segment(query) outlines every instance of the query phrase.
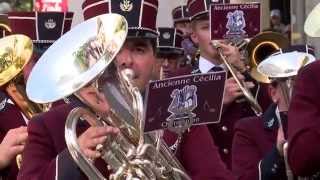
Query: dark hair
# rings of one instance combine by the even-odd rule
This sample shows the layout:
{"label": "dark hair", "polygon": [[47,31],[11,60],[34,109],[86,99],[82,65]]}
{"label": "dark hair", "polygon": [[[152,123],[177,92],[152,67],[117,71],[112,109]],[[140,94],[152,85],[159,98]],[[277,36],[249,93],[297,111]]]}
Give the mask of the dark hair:
{"label": "dark hair", "polygon": [[153,38],[137,37],[130,37],[126,39],[127,41],[130,40],[136,40],[137,43],[146,44],[146,45],[149,44],[151,45],[154,55],[156,55],[157,49],[157,38]]}
{"label": "dark hair", "polygon": [[158,51],[156,54],[156,57],[159,58],[165,58],[174,59],[178,59],[184,56],[182,55],[184,54],[169,53],[163,53]]}
{"label": "dark hair", "polygon": [[283,82],[287,80],[287,78],[276,78],[278,79],[273,79],[271,83],[271,86],[275,88],[279,85],[280,82]]}
{"label": "dark hair", "polygon": [[275,88],[277,87],[279,83],[277,83],[279,82],[275,80],[271,82],[271,86]]}

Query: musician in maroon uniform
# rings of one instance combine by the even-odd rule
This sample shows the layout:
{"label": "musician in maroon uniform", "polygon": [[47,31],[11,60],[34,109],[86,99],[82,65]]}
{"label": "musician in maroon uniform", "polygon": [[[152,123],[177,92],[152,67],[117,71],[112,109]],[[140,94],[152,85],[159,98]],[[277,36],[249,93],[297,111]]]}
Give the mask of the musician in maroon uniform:
{"label": "musician in maroon uniform", "polygon": [[[15,162],[16,155],[22,153],[27,136],[27,131],[25,119],[19,110],[10,99],[5,91],[5,87],[1,87],[0,90],[0,142],[1,140],[0,149],[0,178],[5,179],[15,179],[18,172],[16,161]],[[0,14],[0,38],[10,34],[10,28],[8,24],[8,19],[6,14]]]}
{"label": "musician in maroon uniform", "polygon": [[[31,122],[28,130],[29,134],[29,138],[23,156],[23,164],[18,179],[24,180],[33,179],[74,179],[85,178],[72,159],[66,146],[64,135],[64,127],[67,116],[70,111],[77,104],[63,105],[53,109],[47,113],[43,114]],[[105,1],[88,0],[83,3],[83,10],[85,19],[109,12],[109,10],[124,15],[128,21],[129,25],[129,30],[127,40],[117,56],[115,64],[119,69],[126,68],[131,68],[135,71],[134,84],[143,92],[148,82],[152,78],[153,68],[156,60],[155,53],[157,33],[155,26],[155,18],[157,13],[158,1],[154,0],[142,1],[131,1],[132,11],[121,9],[118,1],[113,1],[109,3]],[[189,175],[195,180],[216,179],[233,179],[231,173],[227,171],[219,156],[212,140],[206,126],[200,126],[191,129],[183,135],[181,139],[174,133],[165,132],[164,138],[169,146],[175,151],[177,156]],[[89,127],[78,139],[80,148],[85,155],[90,158],[96,159],[95,163],[101,163],[98,168],[104,169],[104,174],[108,178],[107,165],[98,158],[101,154],[94,148],[99,144],[105,141],[108,134],[117,134],[118,129],[110,127]],[[88,88],[85,88],[81,91],[84,95],[93,96]]]}
{"label": "musician in maroon uniform", "polygon": [[[25,13],[9,12],[7,25],[12,29],[12,34],[23,34],[28,36],[34,41],[34,52],[32,58],[23,70],[24,79],[26,79],[34,63],[45,49],[56,39],[61,36],[61,34],[70,29],[73,13],[64,14],[66,13],[50,13],[49,18],[47,13],[40,13],[43,15],[36,16],[36,13],[32,12]],[[0,105],[0,140],[2,141],[0,145],[0,169],[1,167],[0,175],[2,179],[17,179],[18,170],[16,160],[16,155],[22,153],[28,135],[26,126],[28,122],[28,120],[10,98],[5,91],[5,85],[1,86],[0,98],[1,96]],[[48,19],[52,19],[56,23],[56,28],[50,29],[51,31],[47,31],[48,29],[39,24],[43,21],[48,21]],[[51,42],[45,41],[49,38]],[[58,30],[58,33],[53,33]],[[55,18],[57,16],[60,18]],[[5,34],[7,35],[7,30]],[[64,26],[60,25],[64,24]]]}
{"label": "musician in maroon uniform", "polygon": [[[226,82],[225,89],[223,113],[221,117],[221,122],[218,124],[213,124],[208,126],[212,136],[218,147],[222,159],[231,170],[231,151],[233,134],[233,130],[235,122],[244,117],[255,115],[248,103],[238,100],[243,94],[233,77],[229,77]],[[210,71],[215,71],[224,70],[224,66],[216,49],[212,45],[210,38],[210,26],[208,9],[211,1],[195,0],[188,0],[188,8],[191,15],[191,23],[192,31],[191,38],[198,46],[200,50],[200,57],[198,61],[198,65],[192,73],[206,73]],[[239,73],[247,74],[244,63],[240,59],[240,54],[237,48],[221,42],[221,46],[223,53],[231,64],[239,70],[238,77],[241,81],[245,79],[245,77]],[[265,104],[269,104],[269,99],[264,90],[263,92],[257,91],[258,101],[262,100]],[[250,79],[246,84],[247,88],[253,88],[254,86]],[[268,106],[262,106],[263,108]]]}
{"label": "musician in maroon uniform", "polygon": [[[174,28],[165,27],[161,27],[159,28],[158,29],[159,35],[157,43],[157,50],[156,54],[157,58],[157,62],[156,68],[154,68],[156,72],[157,79],[160,79],[172,77],[176,75],[176,74],[181,75],[183,74],[182,69],[179,68],[179,64],[183,61],[184,50],[181,46],[182,39],[182,35],[180,31]],[[176,72],[179,71],[178,73]],[[189,72],[191,71],[186,71]]]}
{"label": "musician in maroon uniform", "polygon": [[319,60],[308,65],[301,70],[296,78],[291,102],[288,115],[288,137],[289,141],[288,158],[289,164],[294,174],[300,176],[308,176],[319,175],[320,163],[320,147],[319,140],[320,136],[319,132],[320,118],[320,92],[319,94],[320,86],[319,80],[320,76],[320,62]]}
{"label": "musician in maroon uniform", "polygon": [[192,41],[190,37],[192,31],[191,28],[191,20],[189,11],[186,5],[182,5],[184,6],[179,6],[175,8],[172,10],[172,14],[174,25],[174,27],[182,32],[183,38],[181,45],[184,50],[185,58],[186,62],[186,69],[191,67],[194,62],[193,62],[196,55],[197,49],[195,45]]}
{"label": "musician in maroon uniform", "polygon": [[0,148],[0,176],[2,179],[15,180],[18,172],[16,160],[16,155],[22,153],[24,146],[26,140],[28,135],[27,133],[26,122],[27,119],[23,116],[19,109],[17,108],[4,91],[1,90],[0,93],[0,141],[1,141]]}
{"label": "musician in maroon uniform", "polygon": [[[274,80],[269,86],[269,94],[273,102],[262,116],[258,117],[251,117],[245,118],[237,122],[235,126],[235,134],[233,142],[232,157],[232,171],[238,178],[243,180],[260,179],[266,180],[277,179],[287,179],[286,175],[283,149],[283,145],[287,136],[287,113],[288,107],[285,98],[282,94],[278,80]],[[295,45],[281,51],[285,53],[293,51],[304,52],[314,55],[313,49],[311,47],[304,45]],[[281,122],[282,127],[278,125]]]}
{"label": "musician in maroon uniform", "polygon": [[257,117],[250,117],[242,119],[235,124],[234,136],[232,150],[232,170],[238,179],[244,180],[259,179],[286,179],[285,168],[281,146],[285,140],[284,139],[282,128],[279,128],[279,121],[282,121],[283,125],[287,119],[283,113],[286,113],[288,107],[284,107],[283,98],[279,89],[279,86],[277,82],[273,82],[269,88],[269,93],[274,102],[266,111],[263,116]]}

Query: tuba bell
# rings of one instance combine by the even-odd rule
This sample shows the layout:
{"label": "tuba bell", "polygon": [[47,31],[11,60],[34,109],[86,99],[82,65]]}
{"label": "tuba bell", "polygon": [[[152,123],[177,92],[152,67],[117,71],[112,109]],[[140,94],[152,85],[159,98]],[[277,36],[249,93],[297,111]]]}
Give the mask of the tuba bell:
{"label": "tuba bell", "polygon": [[[117,136],[108,136],[106,142],[96,147],[102,152],[102,159],[108,164],[108,168],[114,172],[108,178],[112,180],[123,179],[190,179],[179,162],[171,152],[164,142],[152,134],[144,134],[143,105],[142,97],[137,87],[132,84],[132,79],[134,76],[132,69],[117,70],[112,61],[119,51],[125,41],[128,28],[127,23],[124,17],[116,14],[105,14],[90,19],[78,25],[65,34],[52,45],[41,57],[33,69],[29,77],[27,84],[27,93],[29,98],[34,101],[40,103],[46,103],[55,101],[73,94],[86,105],[86,108],[82,107],[74,108],[69,114],[66,121],[65,130],[65,138],[68,149],[74,160],[83,172],[91,179],[107,179],[96,168],[91,160],[86,157],[80,149],[77,139],[76,128],[79,120],[84,120],[92,126],[103,126],[107,125],[119,128],[120,132]],[[101,107],[97,102],[94,107],[87,98],[81,95],[79,89],[89,86],[102,95],[98,97]],[[44,87],[40,89],[37,85],[40,83]]]}
{"label": "tuba bell", "polygon": [[44,111],[43,106],[32,102],[28,99],[25,92],[26,88],[25,81],[22,72],[23,69],[27,64],[31,58],[33,51],[33,47],[32,40],[28,37],[24,35],[11,35],[0,39],[0,86],[6,90],[6,92],[14,102],[20,109],[23,114],[29,119],[30,119],[37,114]]}

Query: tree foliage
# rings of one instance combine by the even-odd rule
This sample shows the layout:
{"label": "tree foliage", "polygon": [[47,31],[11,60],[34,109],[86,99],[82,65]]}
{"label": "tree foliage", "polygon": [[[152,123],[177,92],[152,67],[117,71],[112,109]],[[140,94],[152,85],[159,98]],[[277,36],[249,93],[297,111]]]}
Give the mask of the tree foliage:
{"label": "tree foliage", "polygon": [[0,0],[0,2],[6,2],[10,4],[11,8],[15,11],[32,11],[33,9],[33,0]]}

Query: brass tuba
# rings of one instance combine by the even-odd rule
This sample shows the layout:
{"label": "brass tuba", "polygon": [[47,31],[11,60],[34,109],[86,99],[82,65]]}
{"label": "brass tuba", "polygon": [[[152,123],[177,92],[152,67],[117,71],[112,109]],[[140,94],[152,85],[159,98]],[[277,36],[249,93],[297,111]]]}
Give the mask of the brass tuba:
{"label": "brass tuba", "polygon": [[32,40],[28,37],[24,35],[11,35],[0,39],[0,86],[5,88],[7,93],[28,119],[30,119],[37,113],[42,112],[38,105],[35,104],[28,100],[25,91],[25,87],[24,78],[21,72],[25,66],[31,58],[33,51],[33,47]]}
{"label": "brass tuba", "polygon": [[[79,107],[74,109],[70,112],[66,121],[65,130],[65,139],[70,153],[77,164],[86,175],[91,179],[106,179],[96,168],[90,160],[81,151],[77,140],[76,127],[79,120],[85,120],[92,126],[103,126],[107,125],[117,127],[121,130],[118,136],[108,136],[106,143],[96,146],[102,153],[102,158],[114,173],[108,179],[190,179],[179,162],[171,152],[164,142],[151,134],[144,134],[143,130],[144,126],[143,113],[143,100],[138,88],[133,85],[131,80],[134,76],[133,72],[130,68],[119,72],[113,64],[112,61],[120,49],[125,41],[128,27],[125,18],[116,14],[105,14],[90,19],[78,25],[72,29],[55,42],[42,56],[31,72],[27,85],[27,93],[30,99],[39,103],[43,103],[52,102],[72,94],[75,94],[83,103],[87,105],[87,108]],[[101,112],[77,91],[90,84],[98,92],[102,92],[104,96],[96,97],[102,102],[107,103],[109,107],[105,109],[105,106],[100,107]],[[42,88],[37,87],[39,83],[42,84]]]}
{"label": "brass tuba", "polygon": [[10,33],[12,32],[12,30],[8,25],[4,23],[0,23],[0,28],[1,28],[5,31],[3,31],[1,36],[0,34],[0,37],[2,37],[6,36],[5,30],[6,31]]}
{"label": "brass tuba", "polygon": [[264,83],[270,83],[270,81],[267,76],[265,76],[257,71],[257,67],[260,62],[261,62],[269,56],[278,51],[289,46],[289,41],[286,37],[279,33],[273,32],[263,32],[253,37],[255,38],[251,39],[246,48],[248,59],[248,64],[250,69],[250,73],[251,77],[255,79],[256,81]]}
{"label": "brass tuba", "polygon": [[[23,68],[25,67],[31,58],[33,51],[33,45],[32,40],[28,37],[24,35],[11,35],[0,39],[0,85],[6,92],[21,111],[29,120],[37,114],[47,110],[47,106],[34,103],[30,101],[27,97],[26,93],[26,89],[24,77],[22,73]],[[16,159],[17,163],[19,169],[20,168],[22,156],[18,154]]]}
{"label": "brass tuba", "polygon": [[[276,80],[280,86],[281,92],[284,98],[284,100],[288,108],[291,99],[292,89],[293,91],[294,78],[297,74],[300,68],[316,60],[314,56],[310,54],[296,51],[285,53],[281,53],[281,51],[274,54],[269,57],[260,63],[257,67],[257,71],[263,75],[267,77],[272,81]],[[286,173],[289,180],[294,180],[293,174],[288,163],[287,154],[289,144],[286,142],[283,146],[284,157],[286,169]],[[279,122],[279,127],[282,128],[281,122]]]}

